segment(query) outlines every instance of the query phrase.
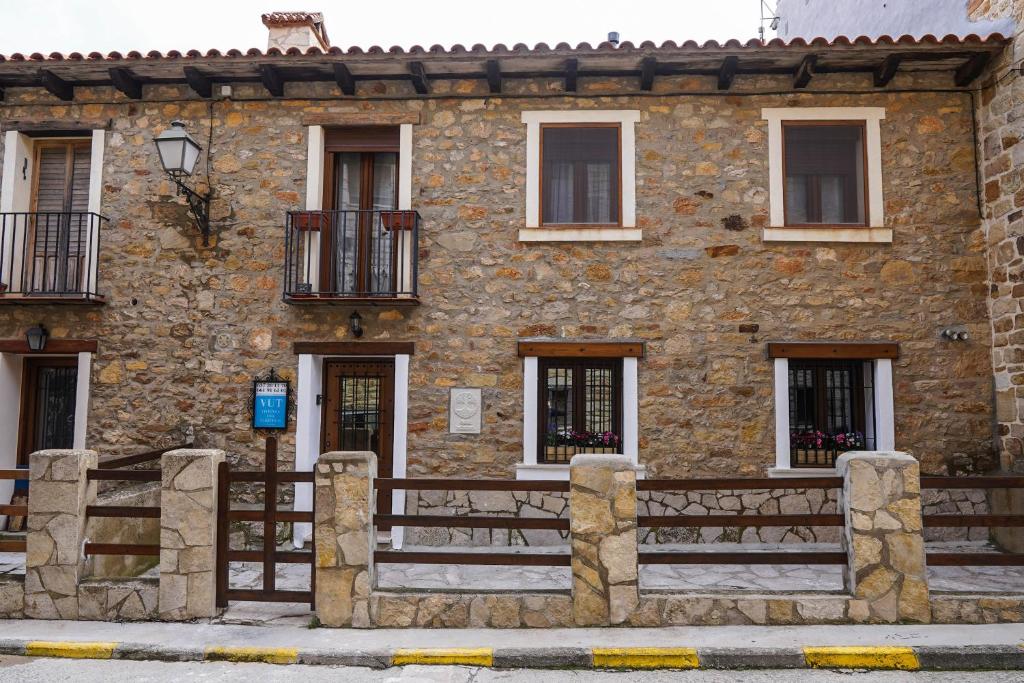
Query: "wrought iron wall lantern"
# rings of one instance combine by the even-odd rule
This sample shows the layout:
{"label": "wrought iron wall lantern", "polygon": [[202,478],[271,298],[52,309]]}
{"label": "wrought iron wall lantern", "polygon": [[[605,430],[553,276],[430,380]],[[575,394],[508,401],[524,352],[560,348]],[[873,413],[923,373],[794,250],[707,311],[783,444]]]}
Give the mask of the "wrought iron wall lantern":
{"label": "wrought iron wall lantern", "polygon": [[192,176],[202,148],[186,130],[184,122],[177,120],[172,122],[170,127],[154,139],[163,169],[177,186],[179,196],[185,196],[197,227],[203,236],[203,246],[209,246],[209,236],[210,232],[209,213],[210,194],[201,194],[183,182],[181,177]]}
{"label": "wrought iron wall lantern", "polygon": [[361,325],[362,318],[358,312],[355,311],[349,316],[350,330],[355,338],[361,338],[363,334],[363,329]]}
{"label": "wrought iron wall lantern", "polygon": [[29,350],[33,352],[40,352],[44,350],[48,336],[48,331],[42,323],[38,324],[28,329],[26,333],[26,340]]}

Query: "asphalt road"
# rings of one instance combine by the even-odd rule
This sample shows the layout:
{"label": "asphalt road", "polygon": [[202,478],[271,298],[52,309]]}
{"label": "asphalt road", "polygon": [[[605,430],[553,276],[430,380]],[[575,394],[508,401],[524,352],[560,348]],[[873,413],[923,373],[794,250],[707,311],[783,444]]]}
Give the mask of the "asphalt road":
{"label": "asphalt road", "polygon": [[1024,678],[1023,672],[860,672],[796,671],[706,671],[613,672],[514,670],[493,670],[470,667],[424,666],[397,667],[381,671],[358,668],[316,666],[215,663],[211,662],[177,663],[55,659],[0,656],[0,681],[7,683],[39,682],[112,683],[123,681],[138,683],[177,681],[239,680],[269,683],[275,681],[330,682],[461,683],[517,682],[541,683],[606,681],[655,683],[668,682],[734,683],[814,683],[862,681],[876,683],[935,683],[955,680],[959,683],[1020,683]]}

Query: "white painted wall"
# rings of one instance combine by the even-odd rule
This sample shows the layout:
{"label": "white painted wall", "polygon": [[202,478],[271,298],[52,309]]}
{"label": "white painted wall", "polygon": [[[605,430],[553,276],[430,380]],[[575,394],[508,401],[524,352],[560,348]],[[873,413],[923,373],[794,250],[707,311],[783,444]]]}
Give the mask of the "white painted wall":
{"label": "white painted wall", "polygon": [[[319,455],[321,422],[321,406],[317,404],[317,396],[321,393],[323,382],[323,357],[300,353],[298,357],[298,370],[296,392],[296,433],[295,437],[296,451],[296,471],[311,471]],[[313,493],[313,484],[301,483],[295,485],[295,511],[312,511]],[[312,536],[312,525],[308,523],[296,523],[293,528],[293,543],[296,548],[301,548],[306,540]]]}
{"label": "white painted wall", "polygon": [[74,430],[73,439],[73,449],[86,449],[86,445],[91,378],[91,352],[80,352],[77,357],[76,397]]}
{"label": "white painted wall", "polygon": [[965,36],[973,33],[983,36],[996,32],[1009,36],[1014,34],[1013,21],[1009,19],[990,20],[973,22],[968,19],[966,8],[969,0],[778,0],[776,13],[780,18],[777,36],[785,40],[801,37],[809,40],[815,37],[823,37],[831,40],[840,35],[851,37],[863,35],[874,38],[884,35],[895,37],[910,35],[919,38],[930,33],[940,37],[950,34]]}
{"label": "white painted wall", "polygon": [[[31,187],[33,175],[33,151],[31,138],[10,129],[4,135],[4,161],[0,183],[0,213],[21,212],[29,211],[31,207]],[[12,273],[20,273],[22,269],[21,256],[23,249],[24,231],[19,223],[16,234],[14,217],[8,217],[0,227],[2,231],[2,262],[0,266],[3,282],[8,285],[12,285]]]}
{"label": "white painted wall", "polygon": [[[0,469],[10,469],[15,467],[17,456],[18,431],[20,415],[20,389],[23,363],[21,357],[13,354],[0,353]],[[0,503],[8,504],[14,488],[14,482],[10,480],[0,480]],[[6,520],[6,516],[0,516],[0,526]]]}

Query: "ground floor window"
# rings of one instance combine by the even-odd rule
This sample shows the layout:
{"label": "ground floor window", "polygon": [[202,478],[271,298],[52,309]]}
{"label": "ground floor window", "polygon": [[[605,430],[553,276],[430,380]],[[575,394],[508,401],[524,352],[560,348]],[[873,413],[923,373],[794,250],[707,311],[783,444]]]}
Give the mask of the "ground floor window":
{"label": "ground floor window", "polygon": [[576,453],[621,453],[622,429],[622,359],[540,358],[539,363],[539,398],[538,462],[546,464],[568,463]]}
{"label": "ground floor window", "polygon": [[790,466],[794,468],[809,467],[834,467],[837,455],[850,450],[875,450],[875,438],[873,400],[873,363],[868,361],[789,360],[789,383]]}

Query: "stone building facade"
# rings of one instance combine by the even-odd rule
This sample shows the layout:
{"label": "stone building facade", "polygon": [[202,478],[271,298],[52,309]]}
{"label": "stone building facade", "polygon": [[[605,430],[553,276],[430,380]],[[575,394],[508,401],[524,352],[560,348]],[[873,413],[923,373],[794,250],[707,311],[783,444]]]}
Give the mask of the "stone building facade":
{"label": "stone building facade", "polygon": [[[978,197],[977,171],[1016,179],[1012,149],[990,161],[975,156],[973,81],[953,87],[954,70],[944,53],[997,55],[1004,41],[998,37],[900,43],[919,57],[876,88],[872,73],[893,47],[870,43],[599,46],[348,52],[298,51],[198,56],[6,57],[0,63],[3,183],[0,212],[18,213],[18,192],[31,175],[31,145],[70,132],[92,144],[90,198],[106,220],[98,252],[98,305],[57,305],[0,295],[5,466],[14,463],[27,329],[43,322],[52,350],[71,349],[78,367],[74,445],[112,454],[177,443],[192,432],[199,447],[224,449],[230,462],[260,466],[264,433],[251,428],[252,381],[272,368],[291,383],[295,406],[282,439],[283,467],[311,468],[321,445],[324,360],[388,356],[396,364],[392,472],[396,476],[567,477],[567,467],[537,463],[536,358],[559,343],[610,344],[622,371],[620,448],[652,476],[755,476],[789,467],[779,425],[788,425],[785,349],[767,343],[813,343],[824,355],[855,341],[868,369],[876,446],[911,452],[925,473],[987,471],[997,466],[992,428],[998,410],[1004,447],[1015,434],[1007,397],[1010,383],[1013,277],[995,278],[996,269],[1019,257],[1014,236],[993,227],[991,179]],[[313,306],[284,299],[287,214],[323,206],[323,136],[333,130],[368,126],[400,128],[399,207],[419,212],[417,272],[418,303],[338,299]],[[801,109],[803,120],[868,118],[865,165],[880,164],[868,182],[872,214],[865,228],[793,235],[773,216],[772,132],[780,117]],[[623,221],[613,228],[556,233],[531,223],[531,127],[536,121],[591,122],[611,118],[621,125]],[[204,149],[191,183],[211,192],[209,245],[205,245],[162,168],[152,139],[179,119]],[[451,433],[451,389],[480,389],[482,413],[480,433]],[[1013,145],[984,120],[982,153]],[[991,308],[995,324],[997,402],[993,392]],[[117,83],[97,84],[94,73],[120,70]],[[985,110],[1005,116],[1004,98],[989,98]],[[363,335],[355,337],[350,317],[361,314]],[[967,333],[964,342],[942,336],[950,328]],[[1009,193],[1000,216],[1013,215]],[[621,74],[627,60],[638,76]]]}

